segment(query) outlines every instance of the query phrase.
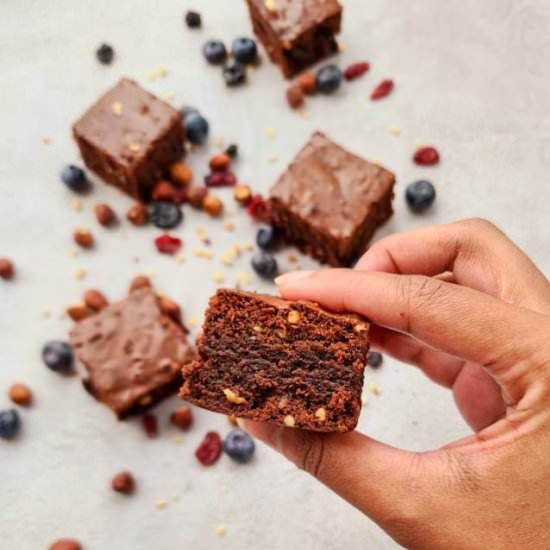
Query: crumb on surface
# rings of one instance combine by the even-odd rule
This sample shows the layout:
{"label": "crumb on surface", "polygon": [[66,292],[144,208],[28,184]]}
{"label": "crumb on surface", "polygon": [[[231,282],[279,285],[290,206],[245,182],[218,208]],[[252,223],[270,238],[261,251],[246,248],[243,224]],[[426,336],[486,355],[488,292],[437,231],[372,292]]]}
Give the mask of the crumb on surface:
{"label": "crumb on surface", "polygon": [[231,220],[229,219],[225,221],[224,222],[223,226],[225,230],[229,231],[233,231],[235,228],[235,223]]}
{"label": "crumb on surface", "polygon": [[339,41],[337,41],[337,46],[338,52],[342,52],[346,51],[346,45]]}
{"label": "crumb on surface", "polygon": [[401,128],[399,125],[395,124],[393,124],[390,128],[390,132],[395,135],[397,136],[401,134]]}
{"label": "crumb on surface", "polygon": [[265,135],[269,138],[273,138],[275,135],[275,131],[273,127],[266,127],[265,130]]}
{"label": "crumb on surface", "polygon": [[220,537],[224,536],[226,532],[226,528],[222,523],[215,528],[215,534]]}
{"label": "crumb on surface", "polygon": [[207,259],[211,259],[213,256],[213,252],[210,250],[204,247],[195,247],[194,251],[194,255],[199,258]]}
{"label": "crumb on surface", "polygon": [[163,509],[168,505],[168,501],[165,499],[156,499],[154,503],[155,508],[161,510],[159,509]]}
{"label": "crumb on surface", "polygon": [[194,316],[190,316],[186,321],[186,324],[191,327],[193,327],[197,326],[198,322],[198,321],[197,317],[193,315]]}
{"label": "crumb on surface", "polygon": [[362,394],[361,397],[361,402],[363,407],[365,407],[368,403],[368,396],[366,394]]}
{"label": "crumb on surface", "polygon": [[224,275],[220,272],[214,272],[212,275],[212,280],[217,283],[220,284],[224,283],[225,279]]}
{"label": "crumb on surface", "polygon": [[71,207],[76,211],[80,211],[82,208],[82,201],[78,198],[74,198],[71,203]]}
{"label": "crumb on surface", "polygon": [[251,274],[247,272],[240,272],[236,274],[236,279],[238,284],[243,285],[251,284],[250,283],[252,279]]}
{"label": "crumb on surface", "polygon": [[46,144],[51,144],[51,138],[47,136],[43,136],[41,139],[41,141],[42,143],[48,145]]}
{"label": "crumb on surface", "polygon": [[380,389],[378,385],[374,382],[369,382],[367,386],[368,389],[370,393],[371,393],[374,395],[380,395]]}
{"label": "crumb on surface", "polygon": [[216,137],[215,137],[213,141],[216,146],[221,148],[222,147],[224,146],[225,142],[224,138],[220,136]]}
{"label": "crumb on surface", "polygon": [[184,440],[183,436],[178,434],[179,435],[174,436],[174,443],[176,443],[178,445],[182,444]]}
{"label": "crumb on surface", "polygon": [[277,162],[278,158],[277,154],[276,154],[273,153],[268,156],[268,162],[273,163]]}
{"label": "crumb on surface", "polygon": [[183,263],[187,260],[186,259],[185,255],[181,254],[178,254],[175,258],[176,262],[179,263]]}
{"label": "crumb on surface", "polygon": [[86,270],[82,268],[79,267],[74,270],[74,275],[77,280],[81,280],[81,279],[85,278],[86,274]]}

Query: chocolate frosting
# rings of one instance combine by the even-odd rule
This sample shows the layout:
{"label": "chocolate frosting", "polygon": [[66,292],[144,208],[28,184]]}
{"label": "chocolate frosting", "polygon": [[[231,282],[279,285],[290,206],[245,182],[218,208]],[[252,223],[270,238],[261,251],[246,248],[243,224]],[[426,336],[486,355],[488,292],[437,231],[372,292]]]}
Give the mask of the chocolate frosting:
{"label": "chocolate frosting", "polygon": [[373,204],[382,200],[391,190],[395,181],[394,175],[383,167],[365,160],[340,147],[320,132],[316,132],[271,189],[270,196],[281,201],[293,213],[304,219],[314,227],[336,238],[351,237],[359,225],[363,223]]}

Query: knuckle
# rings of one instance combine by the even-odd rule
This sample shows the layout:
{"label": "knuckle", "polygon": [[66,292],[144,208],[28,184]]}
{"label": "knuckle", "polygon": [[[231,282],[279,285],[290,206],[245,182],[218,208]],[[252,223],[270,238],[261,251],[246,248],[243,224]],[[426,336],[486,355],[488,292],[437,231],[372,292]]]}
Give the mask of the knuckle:
{"label": "knuckle", "polygon": [[488,220],[484,218],[479,217],[469,218],[457,224],[470,232],[486,232],[493,231],[497,230],[496,226]]}
{"label": "knuckle", "polygon": [[298,458],[297,464],[299,468],[317,478],[319,477],[325,461],[325,445],[323,437],[309,432],[296,432],[298,435],[298,441],[296,447]]}

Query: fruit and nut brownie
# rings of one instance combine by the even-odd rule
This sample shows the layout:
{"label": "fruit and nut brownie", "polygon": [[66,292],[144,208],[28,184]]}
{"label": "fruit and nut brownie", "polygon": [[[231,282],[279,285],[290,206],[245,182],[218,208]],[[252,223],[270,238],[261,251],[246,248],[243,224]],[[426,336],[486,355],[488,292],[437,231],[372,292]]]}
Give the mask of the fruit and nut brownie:
{"label": "fruit and nut brownie", "polygon": [[77,322],[70,333],[70,341],[78,358],[88,371],[88,378],[84,383],[87,390],[98,400],[110,407],[119,418],[144,411],[165,397],[174,393],[181,384],[181,368],[195,358],[194,349],[187,339],[187,330],[162,310],[162,304],[150,288],[142,288],[133,291],[126,299],[106,306],[98,312]]}
{"label": "fruit and nut brownie", "polygon": [[182,368],[184,382],[180,395],[183,399],[207,409],[233,416],[317,431],[348,431],[355,428],[360,413],[363,373],[368,351],[368,323],[357,315],[328,313],[315,303],[300,301],[291,302],[276,297],[229,289],[221,289],[211,298],[201,336],[198,342],[198,359]]}
{"label": "fruit and nut brownie", "polygon": [[115,86],[104,94],[73,126],[73,133],[86,166],[97,174],[104,180],[137,199],[146,200],[150,198],[152,187],[166,172],[172,163],[179,160],[182,156],[185,133],[180,113],[167,103],[157,98],[129,79],[121,79]]}
{"label": "fruit and nut brownie", "polygon": [[338,51],[335,35],[340,32],[342,11],[342,5],[336,0],[247,0],[253,27],[255,33],[266,49],[272,61],[279,66],[284,76],[288,78],[320,60]]}
{"label": "fruit and nut brownie", "polygon": [[337,266],[347,266],[363,253],[376,228],[391,216],[395,178],[393,174],[379,165],[363,159],[339,146],[322,133],[316,131],[270,190],[269,207],[273,222],[288,242],[295,244],[302,250],[322,262]]}

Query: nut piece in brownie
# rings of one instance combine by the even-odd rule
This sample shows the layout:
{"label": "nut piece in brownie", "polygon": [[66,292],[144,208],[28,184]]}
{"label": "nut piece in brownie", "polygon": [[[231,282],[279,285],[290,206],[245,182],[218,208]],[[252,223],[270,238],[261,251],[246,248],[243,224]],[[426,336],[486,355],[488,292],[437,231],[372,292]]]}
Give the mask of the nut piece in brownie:
{"label": "nut piece in brownie", "polygon": [[392,215],[393,187],[396,179],[393,174],[379,165],[367,161],[337,145],[320,132],[316,132],[294,159],[270,191],[269,206],[274,223],[288,242],[295,244],[302,250],[322,262],[337,266],[348,266],[363,253],[376,228]]}
{"label": "nut piece in brownie", "polygon": [[163,175],[171,164],[181,158],[185,134],[180,113],[170,105],[160,100],[140,87],[135,81],[122,79],[99,99],[73,126],[73,134],[85,163],[88,168],[98,174],[101,178],[137,199],[149,200],[152,187]]}
{"label": "nut piece in brownie", "polygon": [[279,66],[284,76],[288,78],[307,67],[337,51],[337,45],[334,35],[340,32],[342,7],[337,0],[247,0],[254,31],[266,49],[272,61]]}
{"label": "nut piece in brownie", "polygon": [[84,383],[85,387],[95,398],[110,407],[120,419],[134,413],[142,412],[164,398],[174,393],[181,384],[181,368],[195,357],[194,349],[187,340],[186,329],[161,312],[157,297],[150,289],[138,289],[120,302],[109,305],[96,314],[77,322],[70,334],[70,341],[78,358],[88,371],[88,378]]}
{"label": "nut piece in brownie", "polygon": [[356,426],[360,412],[363,375],[368,349],[368,323],[359,316],[329,313],[312,302],[291,302],[275,297],[221,288],[210,301],[198,346],[199,359],[185,366],[183,370],[184,383],[180,395],[183,399],[207,409],[233,416],[317,431],[350,431]]}

